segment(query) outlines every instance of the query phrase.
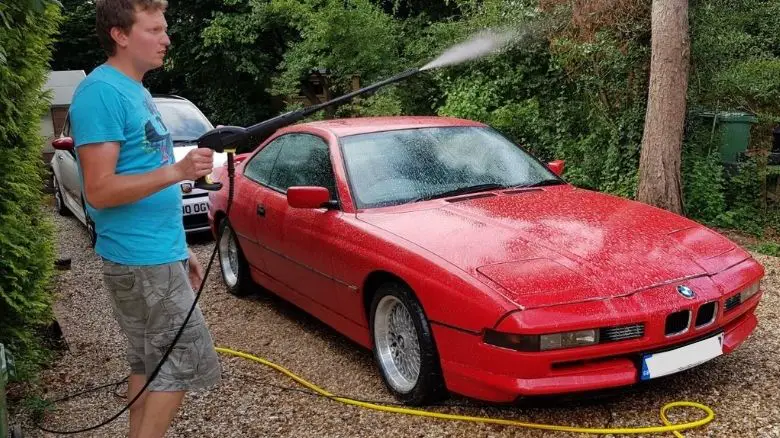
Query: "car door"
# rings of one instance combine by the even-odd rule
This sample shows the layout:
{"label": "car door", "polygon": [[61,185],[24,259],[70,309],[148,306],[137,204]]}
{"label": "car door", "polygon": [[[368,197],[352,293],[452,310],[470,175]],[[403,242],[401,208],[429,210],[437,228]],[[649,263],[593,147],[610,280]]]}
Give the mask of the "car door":
{"label": "car door", "polygon": [[266,257],[264,248],[260,245],[257,239],[257,227],[264,226],[263,219],[258,213],[258,208],[262,203],[268,191],[267,187],[273,167],[281,149],[284,139],[280,138],[269,143],[251,157],[243,167],[243,182],[237,186],[234,196],[234,205],[231,209],[230,221],[239,239],[239,243],[249,263],[258,270],[265,272],[266,266],[265,261]]}
{"label": "car door", "polygon": [[[70,198],[80,205],[82,189],[78,170],[78,166],[74,149],[67,151],[57,151],[56,157],[60,171],[59,179],[62,187]],[[69,118],[66,117],[61,137],[71,137],[70,130]]]}
{"label": "car door", "polygon": [[257,239],[266,249],[266,267],[269,275],[296,291],[325,306],[335,310],[338,301],[334,295],[333,271],[334,261],[333,247],[329,241],[332,231],[341,221],[341,210],[331,208],[307,209],[292,208],[288,205],[286,191],[291,186],[318,186],[327,188],[335,201],[336,191],[328,144],[324,139],[311,134],[295,133],[286,135],[272,172],[267,193],[259,207],[264,213],[258,222]]}

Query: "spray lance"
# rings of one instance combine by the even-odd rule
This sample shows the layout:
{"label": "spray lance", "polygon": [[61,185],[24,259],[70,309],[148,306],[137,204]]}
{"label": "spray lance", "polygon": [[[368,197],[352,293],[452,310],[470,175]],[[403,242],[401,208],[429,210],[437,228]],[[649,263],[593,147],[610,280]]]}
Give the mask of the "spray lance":
{"label": "spray lance", "polygon": [[[228,176],[231,177],[232,167],[233,151],[243,146],[257,146],[279,129],[293,124],[324,108],[339,105],[349,101],[356,96],[372,92],[380,88],[413,76],[424,70],[421,69],[411,69],[397,75],[323,103],[297,110],[288,112],[267,120],[245,128],[237,126],[225,126],[214,129],[202,135],[197,141],[199,148],[209,148],[220,154],[228,149]],[[213,182],[204,176],[195,181],[195,187],[210,191],[221,190],[222,184],[218,182]]]}

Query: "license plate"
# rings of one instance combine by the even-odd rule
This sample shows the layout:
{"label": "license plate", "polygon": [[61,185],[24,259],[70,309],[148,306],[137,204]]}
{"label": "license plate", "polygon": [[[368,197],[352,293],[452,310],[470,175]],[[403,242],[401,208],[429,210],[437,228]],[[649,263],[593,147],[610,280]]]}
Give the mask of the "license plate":
{"label": "license plate", "polygon": [[204,202],[196,203],[183,205],[183,215],[187,215],[207,213],[208,211],[208,203]]}
{"label": "license plate", "polygon": [[659,353],[645,354],[642,358],[642,369],[641,380],[647,380],[679,372],[699,365],[723,354],[723,333],[719,333],[718,335],[672,350]]}

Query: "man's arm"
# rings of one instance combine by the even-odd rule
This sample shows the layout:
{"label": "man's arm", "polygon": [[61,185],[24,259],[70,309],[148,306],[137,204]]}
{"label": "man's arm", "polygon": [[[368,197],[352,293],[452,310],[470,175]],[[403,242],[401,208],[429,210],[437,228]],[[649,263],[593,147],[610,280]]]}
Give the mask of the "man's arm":
{"label": "man's arm", "polygon": [[205,148],[196,148],[192,150],[180,161],[171,166],[165,166],[148,173],[132,175],[116,175],[116,167],[120,146],[118,142],[105,142],[84,145],[77,148],[82,170],[86,200],[93,208],[100,209],[113,207],[134,202],[152,194],[180,181],[188,179],[194,180],[211,172],[213,164],[213,150]]}

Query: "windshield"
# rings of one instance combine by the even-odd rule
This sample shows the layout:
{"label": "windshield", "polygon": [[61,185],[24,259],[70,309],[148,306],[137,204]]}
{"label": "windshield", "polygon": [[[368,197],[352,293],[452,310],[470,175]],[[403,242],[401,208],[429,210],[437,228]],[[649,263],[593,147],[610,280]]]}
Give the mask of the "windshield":
{"label": "windshield", "polygon": [[174,142],[183,142],[194,141],[207,131],[213,129],[212,125],[195,106],[185,101],[167,101],[161,102],[157,101],[156,105],[160,112],[164,123],[171,135]]}
{"label": "windshield", "polygon": [[481,127],[441,127],[390,131],[348,136],[341,139],[343,155],[354,198],[358,208],[369,208],[393,205],[494,188],[555,184],[563,184],[561,180],[533,157],[491,128]]}

